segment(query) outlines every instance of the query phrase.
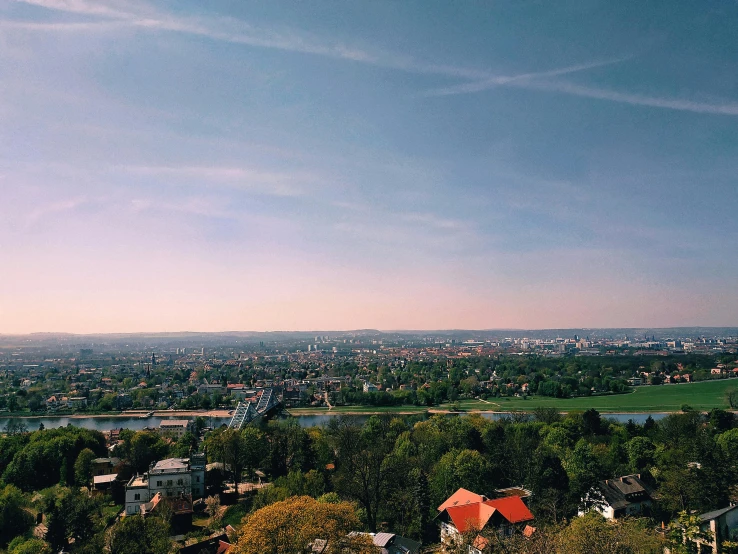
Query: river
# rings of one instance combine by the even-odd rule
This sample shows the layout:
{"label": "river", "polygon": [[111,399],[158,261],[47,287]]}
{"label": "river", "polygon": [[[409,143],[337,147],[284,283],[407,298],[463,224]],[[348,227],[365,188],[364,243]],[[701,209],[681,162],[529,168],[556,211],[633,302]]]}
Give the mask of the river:
{"label": "river", "polygon": [[[178,419],[186,419],[182,417],[151,417],[147,418],[131,417],[106,417],[102,416],[84,417],[48,416],[50,417],[20,417],[11,419],[23,421],[26,425],[29,431],[37,430],[42,423],[45,428],[56,428],[71,425],[101,431],[105,431],[116,428],[125,428],[133,430],[140,430],[146,428],[157,428],[163,420]],[[641,424],[645,422],[649,415],[656,420],[663,418],[666,413],[603,413],[601,417],[612,419],[621,422],[626,422],[630,419],[637,423]],[[302,427],[323,426],[337,415],[318,414],[294,416]],[[207,425],[215,427],[228,423],[230,418],[214,418],[206,418]],[[482,413],[483,417],[495,420],[503,418],[509,415],[504,413]],[[370,416],[363,414],[344,414],[360,423],[366,421]],[[10,418],[0,418],[0,430],[4,430]]]}

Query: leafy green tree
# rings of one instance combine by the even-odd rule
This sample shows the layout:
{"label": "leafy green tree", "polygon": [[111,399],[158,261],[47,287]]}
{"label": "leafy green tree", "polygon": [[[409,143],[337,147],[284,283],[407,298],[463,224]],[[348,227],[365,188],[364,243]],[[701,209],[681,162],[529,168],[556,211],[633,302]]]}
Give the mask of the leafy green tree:
{"label": "leafy green tree", "polygon": [[630,469],[633,473],[641,473],[654,464],[656,448],[652,441],[645,437],[635,437],[626,443],[626,447]]}
{"label": "leafy green tree", "polygon": [[254,471],[260,467],[262,463],[265,450],[267,449],[267,441],[265,435],[259,428],[248,426],[241,430],[241,438],[243,450],[242,458],[243,468],[248,478],[252,478]]}
{"label": "leafy green tree", "polygon": [[[22,434],[27,432],[27,427],[23,420],[15,418],[11,418],[6,425],[5,429],[5,433],[10,436],[15,435]],[[9,411],[13,411],[12,409]]]}
{"label": "leafy green tree", "polygon": [[93,460],[97,457],[93,451],[88,448],[84,448],[78,455],[74,465],[76,483],[81,486],[89,487],[92,479],[93,467]]}
{"label": "leafy green tree", "polygon": [[430,477],[430,487],[433,492],[433,503],[437,506],[460,487],[481,494],[491,495],[490,467],[486,460],[478,451],[465,449],[466,450],[453,450],[443,455],[436,465]]}
{"label": "leafy green tree", "polygon": [[333,442],[337,458],[337,469],[333,481],[336,491],[341,495],[357,501],[365,511],[367,524],[370,529],[376,531],[378,510],[386,494],[387,468],[382,462],[392,449],[393,443],[389,440],[389,420],[373,416],[363,427],[359,427],[348,418],[335,418],[329,423],[328,432]]}
{"label": "leafy green tree", "polygon": [[709,542],[713,539],[711,533],[702,530],[702,522],[699,516],[683,511],[680,512],[676,521],[670,526],[668,535],[669,547],[673,554],[693,554],[698,552],[698,542]]}
{"label": "leafy green tree", "polygon": [[565,508],[569,486],[569,477],[566,472],[559,457],[553,452],[541,447],[535,454],[531,474],[528,482],[533,493],[533,502],[539,514],[547,519],[555,522],[565,514]]}
{"label": "leafy green tree", "polygon": [[725,390],[725,397],[727,402],[731,409],[738,409],[738,388],[734,387],[730,387]]}
{"label": "leafy green tree", "polygon": [[182,435],[172,447],[169,454],[174,457],[189,457],[191,453],[197,451],[198,441],[196,436],[189,432],[187,432]]}
{"label": "leafy green tree", "polygon": [[718,445],[727,457],[735,462],[738,458],[738,428],[723,432],[715,438]]}
{"label": "leafy green tree", "polygon": [[33,518],[24,508],[25,504],[25,500],[21,491],[17,488],[11,485],[6,485],[0,492],[0,544],[5,543],[14,536],[24,533],[33,523]]}
{"label": "leafy green tree", "polygon": [[135,433],[130,440],[130,449],[129,460],[134,470],[140,473],[147,471],[151,463],[166,457],[168,453],[168,446],[156,432],[150,431],[141,431]]}
{"label": "leafy green tree", "polygon": [[47,524],[47,529],[46,539],[55,550],[66,547],[72,539],[77,545],[91,539],[95,532],[95,521],[100,515],[100,505],[96,500],[74,488],[63,488],[49,492],[44,500],[44,508]]}
{"label": "leafy green tree", "polygon": [[158,518],[154,517],[145,519],[140,516],[125,517],[112,527],[108,536],[107,544],[110,554],[168,554],[172,548],[172,544],[168,537],[168,525]]}
{"label": "leafy green tree", "polygon": [[569,477],[571,486],[570,489],[575,496],[582,497],[595,485],[600,478],[602,472],[600,464],[594,453],[591,445],[582,438],[576,444],[573,450],[569,453],[564,462],[564,466]]}
{"label": "leafy green tree", "polygon": [[568,527],[564,528],[559,535],[557,554],[662,554],[664,546],[662,538],[649,526],[644,522],[636,520],[622,520],[611,523],[607,521],[597,512],[590,512],[584,516],[574,519]]}
{"label": "leafy green tree", "polygon": [[18,537],[18,539],[13,541],[8,548],[8,554],[51,554],[52,552],[48,543],[38,538],[32,538]]}

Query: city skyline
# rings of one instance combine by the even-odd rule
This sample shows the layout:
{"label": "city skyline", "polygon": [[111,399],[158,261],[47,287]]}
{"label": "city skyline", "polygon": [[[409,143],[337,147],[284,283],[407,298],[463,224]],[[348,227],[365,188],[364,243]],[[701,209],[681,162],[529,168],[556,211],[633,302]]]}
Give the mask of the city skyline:
{"label": "city skyline", "polygon": [[738,325],[737,246],[738,93],[736,77],[738,6],[675,2],[666,13],[654,4],[579,2],[545,5],[515,2],[463,7],[423,3],[330,4],[25,0],[0,5],[0,255],[0,334],[39,332],[99,333],[251,330],[648,328]]}

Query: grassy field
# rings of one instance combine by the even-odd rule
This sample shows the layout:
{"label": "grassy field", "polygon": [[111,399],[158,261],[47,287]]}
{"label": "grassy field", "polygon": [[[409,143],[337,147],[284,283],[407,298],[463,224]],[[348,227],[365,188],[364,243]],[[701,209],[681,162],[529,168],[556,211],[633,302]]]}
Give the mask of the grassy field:
{"label": "grassy field", "polygon": [[730,387],[735,387],[738,381],[731,379],[685,384],[635,387],[633,392],[626,394],[565,399],[558,399],[535,396],[528,399],[516,398],[505,400],[497,399],[488,403],[480,401],[460,401],[460,406],[466,410],[530,410],[540,406],[557,408],[563,411],[594,409],[604,412],[659,412],[678,411],[685,403],[695,409],[704,410],[715,408],[729,408],[725,398],[725,390]]}
{"label": "grassy field", "polygon": [[[698,410],[709,410],[713,408],[729,408],[725,398],[725,390],[730,387],[738,387],[738,379],[726,379],[687,384],[636,387],[633,392],[625,394],[564,399],[534,396],[527,399],[519,398],[495,399],[486,402],[479,400],[463,400],[458,403],[462,410],[501,411],[529,411],[539,407],[553,407],[562,411],[583,410],[594,408],[601,412],[664,412],[679,411],[685,403]],[[295,415],[313,415],[331,413],[422,413],[428,409],[424,407],[406,406],[373,408],[368,406],[340,406],[329,410],[325,408],[303,408],[289,410]],[[435,409],[448,410],[452,409],[451,404],[445,404]]]}

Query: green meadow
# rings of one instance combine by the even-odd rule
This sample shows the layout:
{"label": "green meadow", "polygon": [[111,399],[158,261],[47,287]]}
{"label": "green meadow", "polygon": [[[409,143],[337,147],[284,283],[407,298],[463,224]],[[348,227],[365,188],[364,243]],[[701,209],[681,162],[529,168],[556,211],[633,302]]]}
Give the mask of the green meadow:
{"label": "green meadow", "polygon": [[[725,396],[726,389],[738,386],[738,379],[724,379],[694,383],[635,387],[632,392],[624,394],[561,399],[539,396],[532,396],[527,398],[493,398],[488,401],[478,400],[462,400],[457,403],[463,411],[529,411],[539,407],[553,407],[561,411],[585,410],[593,408],[601,412],[664,412],[679,411],[684,404],[688,405],[695,409],[705,411],[715,408],[729,409]],[[306,408],[289,410],[296,415],[306,415],[324,413],[420,413],[426,411],[427,407],[407,406],[383,407],[359,406],[340,406],[329,410],[325,408]],[[453,405],[448,403],[434,409],[443,410],[453,410]]]}
{"label": "green meadow", "polygon": [[725,379],[693,383],[635,387],[633,392],[623,394],[563,399],[535,396],[528,398],[495,399],[488,402],[480,401],[462,401],[458,403],[464,410],[531,410],[537,407],[554,407],[562,411],[583,410],[593,408],[603,412],[658,412],[679,411],[684,404],[700,410],[709,410],[713,408],[729,408],[724,394],[727,388],[738,386],[738,379]]}

